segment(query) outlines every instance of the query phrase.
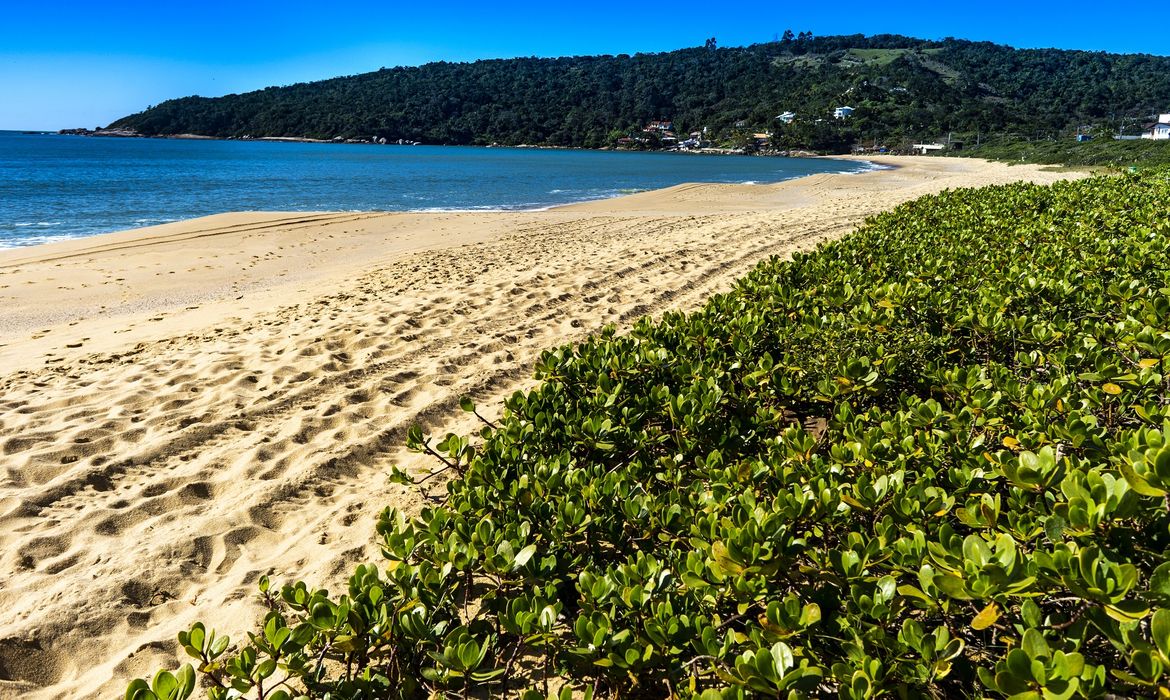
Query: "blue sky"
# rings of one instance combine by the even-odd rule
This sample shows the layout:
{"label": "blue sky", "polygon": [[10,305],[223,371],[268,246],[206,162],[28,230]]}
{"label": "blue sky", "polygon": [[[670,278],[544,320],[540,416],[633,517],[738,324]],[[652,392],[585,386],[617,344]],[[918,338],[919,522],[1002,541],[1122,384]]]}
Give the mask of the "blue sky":
{"label": "blue sky", "polygon": [[786,28],[818,34],[897,33],[926,38],[958,37],[1028,47],[1054,47],[1170,55],[1170,34],[1164,22],[1142,19],[1140,3],[1126,12],[1109,10],[1106,4],[1073,2],[895,3],[814,0],[797,3],[675,3],[450,2],[258,2],[146,3],[135,0],[105,4],[67,0],[41,4],[7,0],[0,5],[0,129],[50,129],[99,126],[169,98],[195,94],[211,96],[437,60],[460,61],[499,57],[651,52],[698,45],[713,35],[722,47],[769,41]]}

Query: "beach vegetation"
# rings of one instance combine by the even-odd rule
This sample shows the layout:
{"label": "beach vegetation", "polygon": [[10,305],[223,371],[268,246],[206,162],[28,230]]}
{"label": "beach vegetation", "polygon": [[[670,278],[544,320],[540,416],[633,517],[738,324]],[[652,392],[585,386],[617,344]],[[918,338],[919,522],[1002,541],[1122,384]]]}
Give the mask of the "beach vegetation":
{"label": "beach vegetation", "polygon": [[1017,137],[1006,137],[993,139],[976,147],[948,154],[953,155],[983,158],[1011,163],[1028,163],[1109,168],[1146,167],[1170,167],[1170,141],[1140,140],[1114,140],[1110,134],[1102,134],[1099,138],[1085,142],[1078,142],[1070,137],[1057,139],[1030,140]]}
{"label": "beach vegetation", "polygon": [[408,447],[431,456],[444,485],[395,469],[393,480],[427,489],[428,505],[416,514],[387,507],[376,524],[384,561],[357,567],[342,591],[261,578],[259,592],[269,612],[245,638],[229,640],[198,624],[178,637],[190,665],[130,684],[127,700],[184,699],[198,690],[211,698],[371,697],[682,698],[810,697],[863,698],[1009,697],[1019,700],[1170,696],[1170,209],[1170,175],[1156,171],[1040,186],[1021,184],[942,192],[871,218],[856,233],[785,260],[771,258],[695,313],[673,312],[543,353],[535,368],[538,387],[508,397],[497,420],[464,400],[483,426],[475,436],[409,434]]}

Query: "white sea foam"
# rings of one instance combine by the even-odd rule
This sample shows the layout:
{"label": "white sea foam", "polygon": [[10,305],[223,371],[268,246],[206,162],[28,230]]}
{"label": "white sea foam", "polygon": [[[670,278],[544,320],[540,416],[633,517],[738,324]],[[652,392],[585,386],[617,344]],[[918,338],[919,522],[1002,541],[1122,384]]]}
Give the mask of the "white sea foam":
{"label": "white sea foam", "polygon": [[0,250],[7,249],[21,248],[30,246],[63,241],[86,237],[93,234],[87,233],[77,233],[73,234],[43,235],[36,235],[22,236],[18,238],[0,238]]}
{"label": "white sea foam", "polygon": [[896,168],[894,166],[876,163],[869,161],[860,161],[853,167],[842,170],[839,174],[858,174],[875,171],[892,170]]}

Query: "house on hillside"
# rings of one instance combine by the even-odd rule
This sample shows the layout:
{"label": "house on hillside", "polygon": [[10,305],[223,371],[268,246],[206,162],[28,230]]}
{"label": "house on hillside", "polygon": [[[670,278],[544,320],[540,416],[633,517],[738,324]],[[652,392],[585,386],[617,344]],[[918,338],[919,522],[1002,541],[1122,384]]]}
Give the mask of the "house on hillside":
{"label": "house on hillside", "polygon": [[847,119],[852,115],[854,108],[846,106],[835,107],[833,115],[835,119]]}
{"label": "house on hillside", "polygon": [[646,132],[659,132],[661,133],[673,131],[673,122],[669,120],[655,120],[649,122],[649,124],[642,130]]}
{"label": "house on hillside", "polygon": [[704,140],[702,132],[696,131],[690,133],[687,139],[680,141],[678,145],[680,148],[687,149],[698,149],[710,147],[709,141]]}
{"label": "house on hillside", "polygon": [[776,117],[776,120],[778,120],[785,124],[789,124],[793,122],[796,116],[794,112],[790,111],[786,111]]}
{"label": "house on hillside", "polygon": [[1142,139],[1159,140],[1170,140],[1170,114],[1160,114],[1157,122],[1149,125],[1142,135]]}
{"label": "house on hillside", "polygon": [[926,155],[932,152],[942,151],[946,149],[946,145],[939,143],[920,143],[918,144],[912,144],[912,150],[913,150],[921,155]]}

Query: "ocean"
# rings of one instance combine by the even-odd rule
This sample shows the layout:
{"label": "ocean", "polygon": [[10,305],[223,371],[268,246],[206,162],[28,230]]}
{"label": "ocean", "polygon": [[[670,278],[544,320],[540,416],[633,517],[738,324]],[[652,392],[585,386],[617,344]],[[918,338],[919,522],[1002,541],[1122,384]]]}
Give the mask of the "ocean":
{"label": "ocean", "polygon": [[326,211],[527,210],[616,196],[688,182],[768,183],[819,173],[857,172],[875,167],[864,163],[818,159],[533,149],[90,137],[0,131],[0,248],[18,247],[146,226],[230,211]]}

